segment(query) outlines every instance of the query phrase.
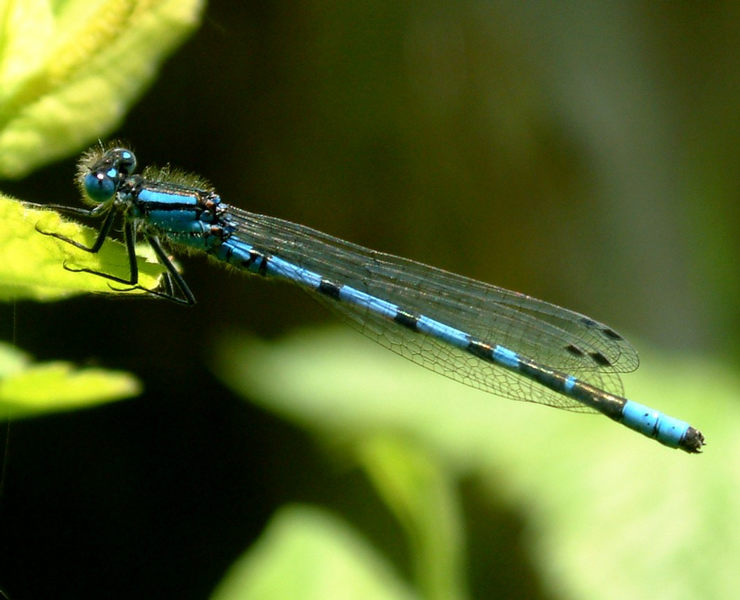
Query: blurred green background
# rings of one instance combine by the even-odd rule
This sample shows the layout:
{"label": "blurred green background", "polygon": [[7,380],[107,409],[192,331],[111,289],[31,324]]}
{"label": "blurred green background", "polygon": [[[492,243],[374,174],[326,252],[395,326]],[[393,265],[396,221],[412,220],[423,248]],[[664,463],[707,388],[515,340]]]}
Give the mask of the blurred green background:
{"label": "blurred green background", "polygon": [[[736,3],[537,3],[462,1],[382,2],[209,2],[201,28],[165,65],[156,81],[114,134],[132,142],[141,163],[172,164],[208,177],[226,201],[251,211],[283,217],[350,240],[534,295],[605,321],[665,361],[667,379],[685,356],[734,366],[738,357],[738,186],[740,5]],[[86,297],[52,304],[19,303],[0,307],[0,335],[42,360],[59,358],[131,371],[141,377],[146,392],[135,400],[92,411],[12,424],[5,460],[1,586],[13,597],[130,597],[205,598],[234,559],[257,538],[276,509],[287,502],[309,502],[334,509],[362,531],[403,574],[413,570],[393,516],[356,464],[336,459],[307,429],[243,402],[216,377],[226,334],[247,334],[273,340],[302,327],[335,319],[300,291],[220,269],[200,257],[181,260],[199,304],[191,310],[156,301]],[[469,538],[467,582],[471,597],[558,598],[568,594],[535,567],[522,536],[528,516],[466,474],[461,491]],[[1,186],[4,191],[29,201],[77,204],[73,157]],[[705,430],[710,444],[704,457],[688,457],[659,448],[676,470],[686,488],[701,485],[690,478],[711,465],[738,468],[736,445],[724,450]],[[710,384],[676,415],[701,426],[715,392]],[[548,451],[579,441],[560,437],[517,468],[546,472]],[[611,424],[534,407],[547,419],[562,419],[564,432],[579,418],[595,428]],[[672,413],[672,398],[657,394],[637,399]],[[736,487],[725,496],[727,517],[737,516]],[[618,438],[642,451],[650,443],[627,435]],[[524,407],[484,397],[504,412]]]}

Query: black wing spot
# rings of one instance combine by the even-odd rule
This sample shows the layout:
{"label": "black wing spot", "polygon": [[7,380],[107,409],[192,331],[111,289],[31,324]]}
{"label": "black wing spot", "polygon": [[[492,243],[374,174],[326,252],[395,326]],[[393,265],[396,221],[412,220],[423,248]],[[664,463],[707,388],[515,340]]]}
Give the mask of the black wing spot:
{"label": "black wing spot", "polygon": [[607,337],[614,340],[623,340],[623,337],[611,328],[601,326],[601,324],[588,317],[582,317],[580,320],[581,323],[588,328],[599,328],[602,333]]}
{"label": "black wing spot", "polygon": [[608,358],[599,352],[591,352],[589,355],[594,361],[596,363],[600,366],[611,366],[611,363]]}
{"label": "black wing spot", "polygon": [[623,340],[622,336],[613,330],[609,328],[606,328],[602,330],[605,335],[606,336],[612,339],[617,340]]}
{"label": "black wing spot", "polygon": [[565,347],[566,351],[575,356],[581,357],[585,355],[585,352],[576,346],[572,344],[569,344],[569,345]]}

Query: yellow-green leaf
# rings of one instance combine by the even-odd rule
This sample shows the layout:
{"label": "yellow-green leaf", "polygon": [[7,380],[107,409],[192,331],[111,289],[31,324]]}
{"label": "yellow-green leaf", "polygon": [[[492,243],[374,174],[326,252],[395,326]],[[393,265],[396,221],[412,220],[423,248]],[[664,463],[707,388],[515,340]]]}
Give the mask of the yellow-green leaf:
{"label": "yellow-green leaf", "polygon": [[70,0],[63,2],[48,0],[0,0],[0,177],[21,177],[36,167],[79,150],[99,138],[105,137],[118,126],[129,107],[153,79],[163,60],[198,24],[203,5],[203,0]]}
{"label": "yellow-green leaf", "polygon": [[[96,237],[96,231],[64,219],[57,213],[28,206],[0,194],[0,300],[18,300],[22,299],[45,300],[59,299],[82,293],[122,293],[117,291],[128,287],[92,274],[71,272],[63,267],[91,269],[125,278],[129,275],[128,257],[124,245],[109,239],[105,242],[99,253],[93,254],[78,249],[68,243],[40,233],[37,229],[59,233],[90,246]],[[140,285],[150,289],[156,288],[163,270],[150,251],[147,259],[139,258]],[[142,293],[139,289],[125,293]]]}
{"label": "yellow-green leaf", "polygon": [[0,343],[0,412],[13,418],[26,417],[90,407],[132,396],[140,392],[140,385],[134,377],[126,373],[107,371],[95,368],[77,369],[68,363],[56,362],[34,364],[14,349],[6,344]]}

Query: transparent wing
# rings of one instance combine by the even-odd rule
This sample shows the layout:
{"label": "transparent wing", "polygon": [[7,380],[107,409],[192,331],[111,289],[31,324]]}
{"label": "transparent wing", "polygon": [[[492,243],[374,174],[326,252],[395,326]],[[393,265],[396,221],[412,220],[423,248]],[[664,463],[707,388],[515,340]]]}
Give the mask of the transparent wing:
{"label": "transparent wing", "polygon": [[[489,343],[502,345],[545,366],[564,371],[608,392],[624,395],[619,373],[635,370],[639,363],[635,349],[614,330],[583,315],[538,299],[403,258],[368,249],[301,225],[228,207],[228,217],[244,240],[266,254],[278,256],[329,279],[391,302],[410,312],[425,315]],[[588,410],[577,402],[429,336],[420,335],[390,322],[359,306],[334,301],[318,295],[320,300],[344,316],[358,329],[384,346],[420,365],[470,386],[511,398],[582,411]]]}

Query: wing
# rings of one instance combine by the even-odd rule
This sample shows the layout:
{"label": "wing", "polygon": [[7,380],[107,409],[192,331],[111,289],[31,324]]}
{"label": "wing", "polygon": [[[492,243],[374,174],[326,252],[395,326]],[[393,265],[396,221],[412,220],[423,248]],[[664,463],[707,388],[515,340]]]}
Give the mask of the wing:
{"label": "wing", "polygon": [[[228,206],[228,217],[244,240],[268,255],[275,255],[329,279],[391,302],[410,312],[425,315],[489,343],[502,345],[545,366],[564,371],[608,392],[624,395],[619,373],[634,370],[640,364],[635,349],[613,329],[586,316],[538,299],[403,258],[365,248],[298,224],[273,217],[251,213]],[[587,409],[577,402],[433,338],[415,333],[386,320],[359,306],[333,301],[317,295],[323,302],[339,312],[362,332],[386,347],[425,367],[473,387],[508,397],[582,411]]]}

